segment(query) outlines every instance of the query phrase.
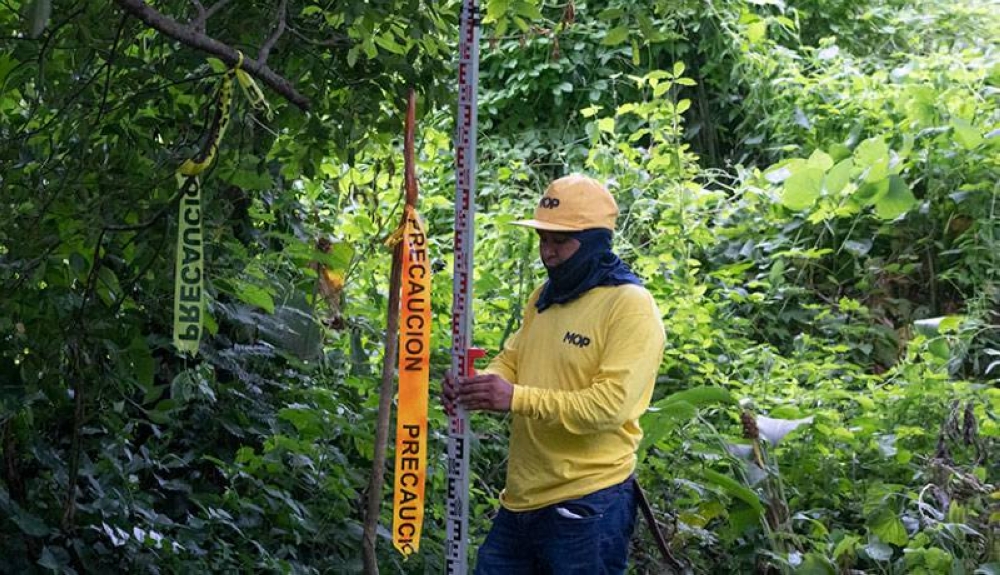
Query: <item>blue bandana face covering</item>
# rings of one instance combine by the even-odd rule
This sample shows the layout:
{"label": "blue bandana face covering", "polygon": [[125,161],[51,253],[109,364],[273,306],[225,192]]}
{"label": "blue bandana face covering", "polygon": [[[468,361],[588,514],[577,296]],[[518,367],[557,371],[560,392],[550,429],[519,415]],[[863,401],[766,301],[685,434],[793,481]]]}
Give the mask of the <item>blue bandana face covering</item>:
{"label": "blue bandana face covering", "polygon": [[570,302],[594,287],[630,284],[642,285],[641,281],[619,257],[611,251],[612,231],[601,228],[596,228],[573,233],[572,237],[580,242],[580,247],[570,258],[558,266],[548,270],[549,279],[544,286],[536,304],[539,314],[552,305]]}

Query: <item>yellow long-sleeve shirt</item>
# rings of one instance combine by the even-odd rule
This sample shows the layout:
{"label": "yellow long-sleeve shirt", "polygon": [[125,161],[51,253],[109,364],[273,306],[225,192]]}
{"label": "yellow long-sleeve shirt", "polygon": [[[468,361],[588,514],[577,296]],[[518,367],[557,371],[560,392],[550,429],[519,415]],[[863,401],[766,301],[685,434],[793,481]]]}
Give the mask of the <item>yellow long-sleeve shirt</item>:
{"label": "yellow long-sleeve shirt", "polygon": [[654,299],[642,286],[630,285],[595,287],[570,303],[555,305],[538,314],[535,304],[541,289],[535,291],[529,299],[521,329],[509,339],[484,372],[497,374],[514,384],[507,481],[500,503],[509,510],[526,511],[582,496],[623,481],[635,470],[635,452],[643,434],[637,420],[648,407],[665,343],[663,324]]}

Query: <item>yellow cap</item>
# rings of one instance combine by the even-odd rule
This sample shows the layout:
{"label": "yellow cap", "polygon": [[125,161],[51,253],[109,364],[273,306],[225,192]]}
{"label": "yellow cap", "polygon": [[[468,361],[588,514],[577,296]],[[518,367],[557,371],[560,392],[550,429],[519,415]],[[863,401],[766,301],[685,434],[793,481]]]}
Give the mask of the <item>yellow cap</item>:
{"label": "yellow cap", "polygon": [[568,232],[599,228],[615,230],[618,213],[618,207],[613,197],[603,185],[595,179],[580,174],[573,174],[555,180],[549,185],[535,210],[534,219],[515,221],[514,224],[547,231]]}

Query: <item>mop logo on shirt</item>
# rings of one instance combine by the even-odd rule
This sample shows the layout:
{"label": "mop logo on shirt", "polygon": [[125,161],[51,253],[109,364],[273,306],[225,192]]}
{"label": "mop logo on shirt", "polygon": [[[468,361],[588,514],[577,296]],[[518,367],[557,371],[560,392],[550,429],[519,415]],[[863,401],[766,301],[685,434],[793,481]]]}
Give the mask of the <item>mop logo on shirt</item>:
{"label": "mop logo on shirt", "polygon": [[591,339],[585,335],[567,331],[562,341],[581,348],[589,346],[591,342]]}

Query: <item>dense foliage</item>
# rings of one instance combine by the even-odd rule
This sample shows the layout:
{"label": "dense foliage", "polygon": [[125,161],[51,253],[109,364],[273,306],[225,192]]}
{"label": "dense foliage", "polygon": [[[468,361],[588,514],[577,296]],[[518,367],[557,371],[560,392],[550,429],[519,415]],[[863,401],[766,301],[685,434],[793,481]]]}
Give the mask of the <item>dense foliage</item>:
{"label": "dense foliage", "polygon": [[[475,294],[477,344],[494,351],[519,323],[522,303],[543,278],[531,235],[503,224],[528,212],[549,178],[581,170],[608,181],[623,207],[616,246],[656,295],[669,332],[653,409],[646,416],[640,476],[677,553],[696,573],[1000,573],[1000,59],[1000,21],[992,2],[805,0],[543,2],[491,0],[484,5]],[[454,58],[458,2],[224,2],[203,24],[206,34],[252,55],[269,43],[279,18],[285,29],[269,49],[268,65],[310,100],[307,113],[266,89],[271,114],[251,108],[241,94],[215,165],[205,177],[209,331],[196,358],[181,357],[171,346],[177,166],[202,145],[206,111],[224,66],[189,45],[167,38],[111,3],[7,0],[0,10],[0,572],[238,572],[335,573],[360,571],[363,504],[371,464],[386,311],[389,255],[382,242],[400,219],[402,105],[409,85],[420,92],[419,177],[434,258],[434,375],[448,366],[452,226]],[[434,406],[428,517],[421,554],[404,563],[385,538],[378,549],[383,572],[442,572],[445,418]],[[504,418],[474,417],[473,537],[482,538],[504,477]],[[635,573],[666,571],[644,527],[635,537]],[[158,11],[180,22],[199,21],[200,2],[155,2]],[[316,261],[345,280],[342,293],[317,283]],[[390,525],[387,487],[382,525]]]}

